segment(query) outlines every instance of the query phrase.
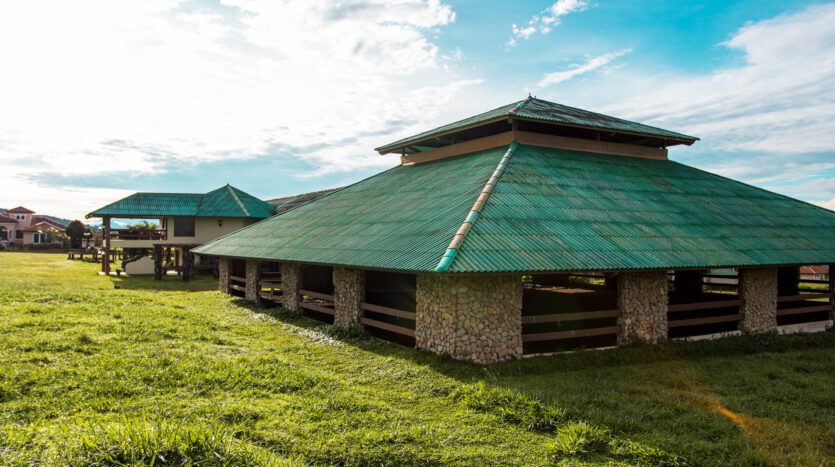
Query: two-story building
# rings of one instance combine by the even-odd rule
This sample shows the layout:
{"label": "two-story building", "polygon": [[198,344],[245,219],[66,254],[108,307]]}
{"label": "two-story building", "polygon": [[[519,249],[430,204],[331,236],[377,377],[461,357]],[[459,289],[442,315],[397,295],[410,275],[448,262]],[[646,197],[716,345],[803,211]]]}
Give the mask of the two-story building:
{"label": "two-story building", "polygon": [[[204,194],[184,193],[136,193],[89,213],[86,218],[102,217],[103,229],[103,245],[107,258],[112,249],[133,250],[149,249],[153,251],[153,258],[146,258],[133,265],[133,273],[153,273],[160,279],[167,265],[177,268],[186,280],[193,275],[194,259],[189,250],[193,248],[271,216],[275,210],[273,206],[230,185],[227,185]],[[147,228],[111,229],[111,219],[132,219],[157,220]],[[110,261],[102,261],[102,272],[110,273]]]}

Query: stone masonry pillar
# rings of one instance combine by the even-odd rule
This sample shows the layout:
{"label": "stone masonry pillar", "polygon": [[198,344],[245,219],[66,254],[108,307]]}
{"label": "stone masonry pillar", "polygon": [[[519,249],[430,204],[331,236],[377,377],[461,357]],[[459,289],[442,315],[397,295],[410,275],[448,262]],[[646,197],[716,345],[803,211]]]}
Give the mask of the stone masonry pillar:
{"label": "stone masonry pillar", "polygon": [[749,334],[763,333],[775,331],[777,327],[777,298],[778,294],[777,275],[777,270],[773,268],[764,269],[740,268],[738,278],[738,291],[742,304],[740,308],[741,319],[739,325],[740,330],[744,333]]}
{"label": "stone masonry pillar", "polygon": [[665,342],[668,336],[667,312],[668,308],[668,288],[667,275],[665,271],[652,271],[650,272],[633,272],[621,273],[618,277],[618,306],[622,314],[619,323],[621,328],[617,341],[622,346],[640,344],[655,344]]}
{"label": "stone masonry pillar", "polygon": [[468,276],[423,274],[417,276],[416,301],[416,347],[440,354],[448,354],[457,359],[482,364],[494,363],[522,356],[521,316],[523,289],[520,277],[514,275]]}
{"label": "stone masonry pillar", "polygon": [[230,262],[229,258],[221,257],[218,260],[218,264],[219,290],[223,292],[228,294],[230,291],[229,284],[229,280]]}
{"label": "stone masonry pillar", "polygon": [[290,312],[299,314],[301,309],[299,305],[300,299],[299,291],[301,283],[301,265],[296,263],[281,263],[282,294],[283,308]]}
{"label": "stone masonry pillar", "polygon": [[261,274],[261,265],[260,261],[251,259],[246,259],[245,290],[245,299],[258,305],[261,304],[260,290]]}
{"label": "stone masonry pillar", "polygon": [[364,271],[355,269],[343,268],[337,267],[333,269],[333,276],[335,311],[334,325],[341,328],[360,328],[359,320],[362,313],[361,304],[364,300],[365,290],[365,285],[364,281],[365,277]]}

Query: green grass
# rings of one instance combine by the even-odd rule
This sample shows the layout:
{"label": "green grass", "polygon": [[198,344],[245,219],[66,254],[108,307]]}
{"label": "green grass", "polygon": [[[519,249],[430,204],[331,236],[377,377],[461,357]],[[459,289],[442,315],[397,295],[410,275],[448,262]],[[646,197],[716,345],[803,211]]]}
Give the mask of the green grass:
{"label": "green grass", "polygon": [[97,276],[95,264],[67,261],[63,255],[0,252],[0,465],[557,465],[835,465],[835,333],[727,338],[719,341],[575,353],[479,367],[380,342],[360,333],[340,332],[329,326],[274,310],[260,309],[216,291],[210,278],[184,284],[171,277],[161,282],[135,278]]}

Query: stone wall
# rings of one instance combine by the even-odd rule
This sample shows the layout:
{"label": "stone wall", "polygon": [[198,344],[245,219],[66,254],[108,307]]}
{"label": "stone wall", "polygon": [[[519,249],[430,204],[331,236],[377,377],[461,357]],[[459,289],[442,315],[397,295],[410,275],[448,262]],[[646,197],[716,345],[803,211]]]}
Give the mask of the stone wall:
{"label": "stone wall", "polygon": [[245,299],[259,305],[261,302],[260,292],[261,270],[261,266],[260,261],[251,259],[246,259],[245,290]]}
{"label": "stone wall", "polygon": [[522,356],[521,317],[523,291],[521,278],[515,275],[467,276],[423,274],[417,276],[416,301],[416,347],[428,350],[438,354],[448,354],[457,359],[482,364],[492,363]]}
{"label": "stone wall", "polygon": [[294,263],[281,263],[282,293],[283,308],[294,313],[300,313],[301,309],[299,304],[300,302],[300,296],[299,291],[301,279],[301,265]]}
{"label": "stone wall", "polygon": [[333,271],[334,296],[335,310],[334,325],[343,328],[355,328],[359,327],[359,319],[362,313],[360,306],[364,299],[365,292],[364,271],[355,269],[342,268],[336,267]]}
{"label": "stone wall", "polygon": [[218,266],[219,288],[221,291],[228,294],[230,290],[229,287],[229,283],[230,259],[223,257],[218,258]]}
{"label": "stone wall", "polygon": [[618,306],[622,313],[619,323],[621,328],[618,338],[618,345],[653,344],[665,342],[668,336],[667,310],[668,306],[668,285],[666,271],[652,271],[650,272],[635,272],[621,273],[618,277]]}
{"label": "stone wall", "polygon": [[739,296],[742,301],[740,312],[742,317],[738,326],[743,333],[763,333],[776,330],[777,326],[776,314],[777,310],[777,270],[772,268],[754,269],[744,269],[739,269],[739,283],[738,288]]}

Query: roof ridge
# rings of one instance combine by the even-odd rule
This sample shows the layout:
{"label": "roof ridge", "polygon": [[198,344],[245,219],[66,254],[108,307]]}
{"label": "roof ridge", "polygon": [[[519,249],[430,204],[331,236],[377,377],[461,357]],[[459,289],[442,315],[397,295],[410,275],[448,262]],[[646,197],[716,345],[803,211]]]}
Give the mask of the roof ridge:
{"label": "roof ridge", "polygon": [[518,145],[517,141],[512,141],[499,163],[485,185],[476,201],[459,229],[454,236],[443,256],[434,270],[436,272],[444,272],[448,270],[455,258],[460,247],[463,243],[469,231],[477,220],[479,215],[490,196],[496,184],[506,168]]}
{"label": "roof ridge", "polygon": [[249,211],[246,208],[238,196],[236,192],[235,194],[235,189],[229,184],[227,184],[226,187],[238,205],[246,216],[249,217],[250,215]]}

